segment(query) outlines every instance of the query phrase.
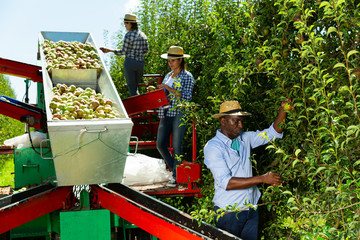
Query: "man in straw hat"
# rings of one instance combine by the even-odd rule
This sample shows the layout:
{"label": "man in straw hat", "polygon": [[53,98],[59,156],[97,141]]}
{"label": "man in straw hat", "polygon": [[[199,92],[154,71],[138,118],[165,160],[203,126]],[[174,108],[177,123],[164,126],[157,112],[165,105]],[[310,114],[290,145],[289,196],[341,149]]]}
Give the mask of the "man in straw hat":
{"label": "man in straw hat", "polygon": [[105,53],[112,52],[118,55],[125,55],[124,68],[124,72],[125,78],[130,95],[131,96],[138,95],[138,85],[142,78],[144,70],[144,54],[149,51],[147,38],[145,34],[138,29],[138,22],[135,14],[126,14],[124,18],[124,22],[127,32],[124,37],[122,49],[118,50],[115,50],[103,47],[99,48]]}
{"label": "man in straw hat", "polygon": [[[280,184],[283,182],[279,174],[270,172],[260,176],[253,176],[250,158],[251,154],[251,149],[266,144],[275,138],[282,138],[283,134],[283,130],[279,125],[286,117],[286,112],[284,108],[288,101],[282,102],[278,115],[273,124],[268,128],[262,131],[248,132],[242,132],[243,126],[243,118],[251,114],[242,109],[238,101],[226,101],[221,104],[219,113],[212,116],[215,118],[219,118],[221,126],[217,131],[215,137],[208,141],[204,148],[205,162],[206,166],[210,169],[214,177],[215,191],[213,200],[215,212],[219,209],[224,209],[229,206],[235,206],[242,210],[233,212],[228,212],[218,219],[215,217],[216,226],[246,240],[249,239],[257,239],[258,229],[258,211],[251,208],[246,208],[246,204],[251,204],[256,205],[260,197],[260,192],[256,185],[261,183],[272,184]],[[267,138],[260,134],[266,132]]]}

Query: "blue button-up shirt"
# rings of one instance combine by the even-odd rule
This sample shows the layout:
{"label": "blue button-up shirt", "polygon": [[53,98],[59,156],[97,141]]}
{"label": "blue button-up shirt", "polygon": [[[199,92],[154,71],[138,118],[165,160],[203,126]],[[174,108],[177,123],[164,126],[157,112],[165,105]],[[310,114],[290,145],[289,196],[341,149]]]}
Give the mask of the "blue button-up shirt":
{"label": "blue button-up shirt", "polygon": [[[277,133],[272,124],[269,128],[262,131],[255,131],[243,132],[237,137],[239,141],[239,152],[231,148],[232,140],[217,130],[215,137],[208,141],[204,148],[205,162],[206,166],[211,170],[214,178],[215,192],[213,200],[214,204],[220,208],[224,208],[227,206],[233,206],[237,203],[237,207],[245,208],[248,203],[256,205],[260,197],[260,192],[256,185],[245,189],[231,190],[226,190],[229,180],[233,177],[247,178],[253,176],[252,171],[252,165],[250,159],[251,153],[251,149],[268,143],[268,141],[277,138],[282,138],[283,134]],[[258,135],[266,131],[267,133],[268,139],[263,136]]]}

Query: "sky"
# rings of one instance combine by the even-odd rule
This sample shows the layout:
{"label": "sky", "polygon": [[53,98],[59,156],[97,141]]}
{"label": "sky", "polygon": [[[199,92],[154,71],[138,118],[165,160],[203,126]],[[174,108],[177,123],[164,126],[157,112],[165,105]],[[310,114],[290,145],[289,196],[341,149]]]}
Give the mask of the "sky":
{"label": "sky", "polygon": [[[137,10],[140,0],[63,0],[59,1],[47,0],[0,0],[0,57],[11,60],[36,65],[38,47],[37,49],[39,32],[43,31],[76,32],[86,32],[90,33],[98,48],[102,46],[113,47],[115,43],[112,39],[119,30],[125,30],[123,19],[126,13],[131,13]],[[25,78],[6,75],[9,80],[18,100],[24,101],[25,89]],[[35,82],[31,82],[29,93],[30,103],[36,103],[36,97],[37,91]],[[103,59],[109,58],[101,52]],[[105,31],[109,33],[105,39],[104,35]]]}

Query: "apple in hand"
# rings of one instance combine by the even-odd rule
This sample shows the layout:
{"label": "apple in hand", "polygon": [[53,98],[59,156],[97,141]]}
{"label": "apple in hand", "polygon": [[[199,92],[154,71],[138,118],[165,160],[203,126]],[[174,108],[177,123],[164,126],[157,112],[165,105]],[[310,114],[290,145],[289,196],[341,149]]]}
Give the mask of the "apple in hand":
{"label": "apple in hand", "polygon": [[289,111],[293,108],[292,107],[290,103],[286,103],[284,106],[284,110]]}

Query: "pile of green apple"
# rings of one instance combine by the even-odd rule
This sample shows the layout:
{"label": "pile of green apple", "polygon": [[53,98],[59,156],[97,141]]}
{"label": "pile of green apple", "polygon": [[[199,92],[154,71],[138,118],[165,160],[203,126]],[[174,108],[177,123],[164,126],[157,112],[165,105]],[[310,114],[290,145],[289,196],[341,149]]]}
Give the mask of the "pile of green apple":
{"label": "pile of green apple", "polygon": [[100,59],[95,49],[90,42],[84,43],[74,41],[70,42],[62,41],[54,42],[50,40],[45,40],[42,46],[45,57],[47,63],[47,67],[46,67],[51,75],[53,69],[96,69],[101,72],[102,67]]}
{"label": "pile of green apple", "polygon": [[119,116],[113,108],[113,104],[111,100],[106,98],[100,93],[96,93],[96,91],[90,88],[83,89],[74,85],[67,86],[66,84],[62,84],[58,83],[52,90],[54,95],[49,105],[51,111],[53,115],[52,120],[66,120],[89,119],[108,119],[119,118]]}

